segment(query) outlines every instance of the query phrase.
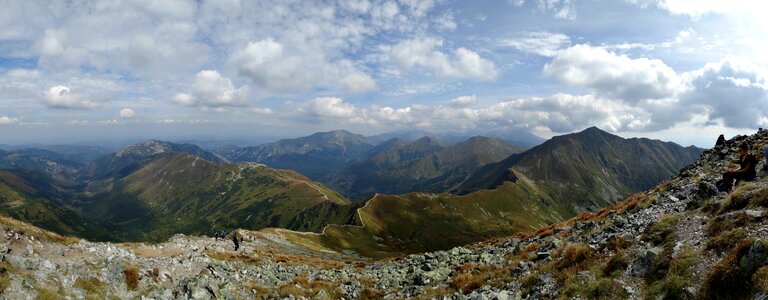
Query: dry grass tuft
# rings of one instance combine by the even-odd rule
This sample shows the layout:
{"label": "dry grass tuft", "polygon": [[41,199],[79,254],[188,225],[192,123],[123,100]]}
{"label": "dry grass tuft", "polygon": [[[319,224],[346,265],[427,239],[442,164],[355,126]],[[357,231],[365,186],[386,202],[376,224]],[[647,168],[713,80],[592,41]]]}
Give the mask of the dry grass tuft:
{"label": "dry grass tuft", "polygon": [[738,228],[727,231],[721,233],[707,242],[706,249],[716,251],[717,253],[721,253],[726,251],[732,248],[740,241],[746,238],[746,230],[743,228]]}
{"label": "dry grass tuft", "polygon": [[709,272],[702,286],[700,295],[702,299],[744,299],[751,290],[752,285],[751,276],[739,266],[739,260],[749,249],[754,241],[750,239],[746,239],[741,241],[722,258]]}
{"label": "dry grass tuft", "polygon": [[139,274],[139,270],[137,266],[130,264],[125,265],[123,272],[125,277],[125,279],[128,290],[136,290],[138,287],[139,282],[140,278]]}
{"label": "dry grass tuft", "polygon": [[451,279],[450,286],[463,292],[470,292],[478,288],[484,284],[487,278],[470,273],[462,273],[455,276]]}

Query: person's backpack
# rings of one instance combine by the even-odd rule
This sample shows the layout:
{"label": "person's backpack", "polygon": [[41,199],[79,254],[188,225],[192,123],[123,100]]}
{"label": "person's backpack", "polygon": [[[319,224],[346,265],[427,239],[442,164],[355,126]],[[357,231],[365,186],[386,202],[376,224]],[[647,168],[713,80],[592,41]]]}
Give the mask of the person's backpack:
{"label": "person's backpack", "polygon": [[731,188],[731,184],[728,183],[723,180],[718,180],[715,184],[717,188],[718,192],[728,192]]}

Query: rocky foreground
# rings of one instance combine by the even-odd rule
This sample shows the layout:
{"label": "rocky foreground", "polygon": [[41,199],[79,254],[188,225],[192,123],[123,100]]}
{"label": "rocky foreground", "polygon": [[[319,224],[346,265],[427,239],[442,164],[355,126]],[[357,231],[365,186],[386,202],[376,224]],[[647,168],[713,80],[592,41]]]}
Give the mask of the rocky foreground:
{"label": "rocky foreground", "polygon": [[[6,218],[0,219],[0,298],[17,299],[47,298],[240,299],[278,298],[355,299],[403,298],[496,299],[549,299],[553,298],[608,299],[693,299],[768,299],[768,219],[768,178],[762,170],[755,181],[741,184],[732,194],[718,193],[713,184],[737,155],[737,144],[746,141],[756,150],[768,143],[768,132],[762,131],[754,135],[734,138],[721,147],[706,151],[699,160],[665,183],[596,213],[586,214],[537,231],[447,250],[374,261],[348,253],[315,252],[289,242],[280,234],[281,230],[241,231],[244,241],[239,251],[234,251],[231,240],[217,241],[212,238],[177,235],[162,244],[122,244],[96,243],[64,237]],[[761,169],[765,159],[759,154]]]}

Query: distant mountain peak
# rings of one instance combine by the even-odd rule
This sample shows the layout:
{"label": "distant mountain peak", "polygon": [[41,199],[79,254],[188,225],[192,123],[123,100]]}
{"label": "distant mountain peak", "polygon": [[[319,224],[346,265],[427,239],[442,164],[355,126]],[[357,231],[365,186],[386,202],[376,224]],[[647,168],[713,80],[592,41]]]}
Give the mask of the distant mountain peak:
{"label": "distant mountain peak", "polygon": [[146,156],[170,151],[172,147],[171,143],[163,141],[157,140],[143,140],[138,143],[126,146],[116,152],[115,155],[118,157],[122,157],[126,155],[139,155]]}

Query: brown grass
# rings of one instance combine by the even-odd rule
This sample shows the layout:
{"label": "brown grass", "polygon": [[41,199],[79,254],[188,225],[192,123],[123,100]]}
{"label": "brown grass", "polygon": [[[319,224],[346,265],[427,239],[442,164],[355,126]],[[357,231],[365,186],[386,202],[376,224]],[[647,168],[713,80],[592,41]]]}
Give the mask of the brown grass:
{"label": "brown grass", "polygon": [[83,290],[86,292],[86,299],[104,299],[106,295],[106,288],[105,284],[96,278],[78,278],[75,282],[74,286]]}
{"label": "brown grass", "polygon": [[139,274],[139,270],[137,266],[130,264],[126,264],[123,271],[125,278],[126,283],[128,290],[136,290],[138,287],[139,282],[140,278]]}
{"label": "brown grass", "polygon": [[534,251],[540,247],[541,245],[541,244],[537,242],[534,242],[523,248],[520,254],[522,256],[523,256]]}
{"label": "brown grass", "polygon": [[721,233],[707,242],[706,249],[715,251],[718,253],[724,252],[732,248],[740,241],[746,238],[746,230],[743,228],[736,228],[736,229],[725,231]]}
{"label": "brown grass", "polygon": [[12,265],[5,261],[0,261],[0,294],[8,288],[10,284],[9,275],[9,274],[13,269]]}
{"label": "brown grass", "polygon": [[486,278],[482,276],[478,276],[477,274],[467,273],[462,273],[455,276],[451,279],[450,286],[463,292],[470,292],[478,288],[484,284],[486,280]]}
{"label": "brown grass", "polygon": [[730,230],[736,228],[746,226],[749,222],[749,218],[743,211],[738,213],[729,215],[722,215],[717,217],[710,220],[707,227],[707,232],[708,236],[713,237],[719,235],[721,232]]}
{"label": "brown grass", "polygon": [[741,299],[745,298],[752,288],[751,274],[747,274],[739,265],[739,259],[748,251],[754,240],[748,239],[741,241],[722,258],[709,272],[702,286],[700,296],[704,299]]}
{"label": "brown grass", "polygon": [[569,244],[564,248],[559,260],[556,260],[555,267],[559,269],[567,269],[573,267],[578,267],[589,262],[595,255],[594,251],[585,244],[577,243],[579,244]]}

